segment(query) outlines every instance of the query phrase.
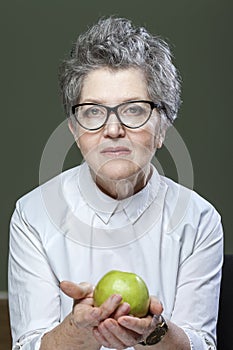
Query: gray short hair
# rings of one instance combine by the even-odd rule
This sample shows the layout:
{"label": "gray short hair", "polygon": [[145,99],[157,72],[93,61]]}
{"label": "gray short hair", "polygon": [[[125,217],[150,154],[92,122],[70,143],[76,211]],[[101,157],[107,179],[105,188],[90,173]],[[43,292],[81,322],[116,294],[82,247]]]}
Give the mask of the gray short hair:
{"label": "gray short hair", "polygon": [[148,93],[152,101],[161,103],[168,119],[171,123],[176,118],[180,103],[180,79],[179,74],[172,61],[172,55],[168,44],[158,36],[152,35],[143,27],[134,27],[129,19],[110,17],[105,19],[101,19],[85,33],[79,36],[71,51],[70,57],[63,62],[60,68],[59,75],[60,84],[65,110],[68,117],[71,115],[71,106],[79,101],[83,81],[86,75],[91,71],[100,68],[107,67],[111,69],[124,69],[134,67],[141,69],[145,75],[148,86]]}

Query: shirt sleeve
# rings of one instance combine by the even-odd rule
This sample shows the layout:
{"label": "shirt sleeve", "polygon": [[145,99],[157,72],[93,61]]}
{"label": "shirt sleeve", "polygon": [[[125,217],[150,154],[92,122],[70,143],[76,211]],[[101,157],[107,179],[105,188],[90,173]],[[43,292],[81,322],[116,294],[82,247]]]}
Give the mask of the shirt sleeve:
{"label": "shirt sleeve", "polygon": [[200,219],[197,229],[195,243],[192,254],[183,261],[179,269],[178,278],[177,292],[174,309],[171,321],[181,326],[189,338],[191,350],[216,350],[216,328],[218,312],[221,275],[221,271],[223,259],[223,232],[219,214],[211,207],[212,209],[202,213]]}
{"label": "shirt sleeve", "polygon": [[8,286],[10,318],[13,344],[13,350],[21,349],[26,350],[38,350],[40,346],[41,337],[47,332],[58,324],[60,320],[60,294],[59,283],[51,268],[38,233],[25,219],[20,207],[20,202],[17,202],[16,207],[11,220],[10,229],[9,257]]}

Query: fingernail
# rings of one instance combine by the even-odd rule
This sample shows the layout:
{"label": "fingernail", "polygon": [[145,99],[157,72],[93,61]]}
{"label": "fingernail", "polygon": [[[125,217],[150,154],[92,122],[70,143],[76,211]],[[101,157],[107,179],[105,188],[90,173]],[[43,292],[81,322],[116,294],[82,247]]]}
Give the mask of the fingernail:
{"label": "fingernail", "polygon": [[114,302],[120,302],[122,300],[122,296],[117,294],[114,294],[116,295],[112,295],[114,296],[112,297]]}
{"label": "fingernail", "polygon": [[130,304],[129,304],[125,302],[122,304],[122,311],[130,311]]}

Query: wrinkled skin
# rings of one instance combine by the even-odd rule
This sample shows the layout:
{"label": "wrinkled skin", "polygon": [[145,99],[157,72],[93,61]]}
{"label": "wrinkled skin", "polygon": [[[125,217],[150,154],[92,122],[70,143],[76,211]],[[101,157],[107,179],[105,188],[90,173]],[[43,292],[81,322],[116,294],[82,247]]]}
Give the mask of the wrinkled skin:
{"label": "wrinkled skin", "polygon": [[152,314],[160,315],[163,310],[161,303],[155,297],[151,296],[150,301],[150,311],[148,316],[141,318],[130,316],[130,306],[126,303],[121,303],[122,299],[120,295],[113,295],[99,307],[93,307],[93,289],[91,285],[87,283],[82,283],[78,285],[73,283],[63,281],[60,286],[63,292],[74,299],[74,303],[71,321],[78,329],[91,329],[95,339],[99,344],[109,348],[122,349],[132,346],[134,346],[155,329],[152,320]]}

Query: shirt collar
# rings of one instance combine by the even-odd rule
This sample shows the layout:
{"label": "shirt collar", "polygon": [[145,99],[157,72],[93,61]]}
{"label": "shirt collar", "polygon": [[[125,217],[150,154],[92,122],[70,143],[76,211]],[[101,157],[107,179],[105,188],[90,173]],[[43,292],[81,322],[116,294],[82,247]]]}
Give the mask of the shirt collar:
{"label": "shirt collar", "polygon": [[142,190],[130,197],[122,200],[116,200],[105,194],[100,190],[93,180],[87,163],[83,163],[80,167],[78,178],[78,184],[79,190],[85,201],[87,205],[91,207],[102,221],[107,224],[114,213],[123,211],[127,216],[129,220],[133,223],[139,218],[150,205],[157,195],[160,185],[160,176],[154,166],[152,164],[152,175],[146,186]]}

